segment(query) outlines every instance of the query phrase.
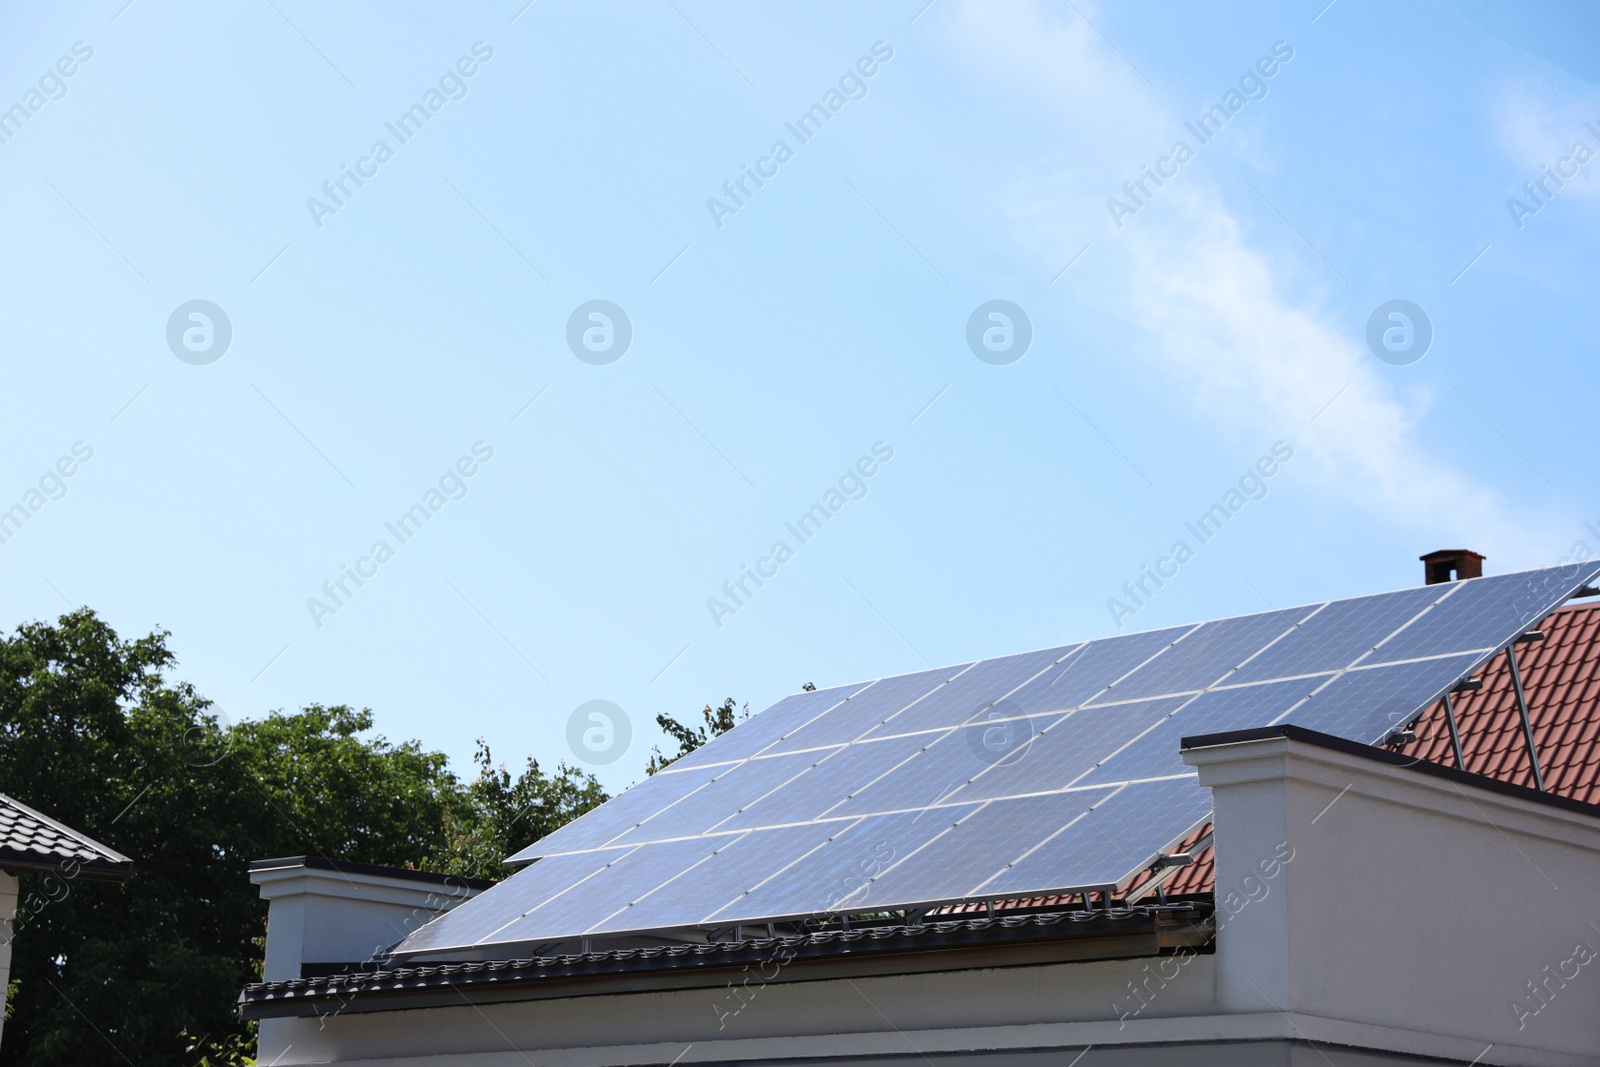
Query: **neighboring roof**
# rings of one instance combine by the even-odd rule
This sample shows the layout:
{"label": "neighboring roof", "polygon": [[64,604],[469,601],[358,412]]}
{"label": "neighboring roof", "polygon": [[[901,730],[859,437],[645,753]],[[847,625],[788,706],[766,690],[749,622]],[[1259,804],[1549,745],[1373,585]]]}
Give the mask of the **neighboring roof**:
{"label": "neighboring roof", "polygon": [[1184,946],[1206,952],[1212,937],[1209,905],[1195,904],[1176,907],[1143,906],[919,924],[830,929],[796,936],[610,950],[554,957],[390,968],[246,986],[239,1001],[245,1019],[409,1009],[423,1007],[688,988],[722,988],[739,973],[771,965],[775,975],[762,981],[801,981],[1077,961],[1152,957]]}
{"label": "neighboring roof", "polygon": [[[1546,639],[1514,646],[1546,789],[1553,795],[1600,805],[1600,601],[1576,601],[1557,610],[1539,625]],[[1483,689],[1455,694],[1453,701],[1467,771],[1530,789],[1534,784],[1507,657],[1499,656],[1479,674]],[[1418,739],[1403,749],[1405,758],[1456,767],[1455,757],[1442,701],[1423,714],[1412,729]],[[1212,891],[1214,882],[1213,856],[1209,846],[1164,883],[1169,898]],[[1211,834],[1209,823],[1195,838]]]}
{"label": "neighboring roof", "polygon": [[0,794],[0,871],[63,874],[69,877],[114,881],[125,881],[133,876],[133,860],[4,794]]}
{"label": "neighboring roof", "polygon": [[263,859],[252,861],[249,868],[251,873],[306,868],[344,874],[356,874],[391,878],[425,884],[484,890],[496,884],[494,880],[438,873],[345,860],[331,860],[323,856],[299,856]]}
{"label": "neighboring roof", "polygon": [[[1600,802],[1600,602],[1582,600],[1554,612],[1540,626],[1546,639],[1514,646],[1528,706],[1545,787],[1551,793],[1593,803]],[[1524,786],[1534,785],[1508,662],[1502,655],[1479,674],[1483,689],[1457,694],[1453,699],[1467,770]],[[1418,741],[1405,747],[1405,755],[1456,766],[1442,703],[1421,716],[1414,729]]]}

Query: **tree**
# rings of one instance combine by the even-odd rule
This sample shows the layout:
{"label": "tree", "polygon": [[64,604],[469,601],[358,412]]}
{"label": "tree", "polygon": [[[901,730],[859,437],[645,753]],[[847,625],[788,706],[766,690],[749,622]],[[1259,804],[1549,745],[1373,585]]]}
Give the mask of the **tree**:
{"label": "tree", "polygon": [[513,872],[503,864],[503,858],[544,837],[608,799],[595,777],[560,762],[553,773],[547,774],[532,756],[514,780],[503,763],[495,766],[489,745],[480,737],[475,755],[480,772],[455,805],[445,812],[445,843],[429,862],[428,869],[441,873],[500,879]]}
{"label": "tree", "polygon": [[705,724],[699,727],[687,726],[668,714],[658,714],[656,720],[661,729],[678,742],[679,751],[671,757],[664,757],[657,745],[646,767],[646,775],[652,775],[705,744],[710,740],[728,731],[749,717],[748,704],[738,709],[733,698],[728,696],[721,705],[714,708],[708,703],[701,713]]}
{"label": "tree", "polygon": [[[468,874],[503,873],[498,860],[605,799],[595,779],[562,765],[545,775],[532,759],[517,778],[491,767],[487,745],[479,745],[479,777],[465,786],[449,771],[445,755],[373,735],[370,711],[317,705],[229,726],[190,685],[168,678],[174,663],[164,630],[127,642],[86,608],[50,624],[30,623],[0,641],[0,789],[135,859],[136,877],[124,886],[69,881],[66,895],[27,910],[16,930],[1,1066],[133,1062],[144,1065],[246,1063],[255,1040],[234,1009],[239,988],[260,976],[266,911],[246,873],[252,859],[303,854]],[[36,880],[24,876],[22,891],[26,903]]]}

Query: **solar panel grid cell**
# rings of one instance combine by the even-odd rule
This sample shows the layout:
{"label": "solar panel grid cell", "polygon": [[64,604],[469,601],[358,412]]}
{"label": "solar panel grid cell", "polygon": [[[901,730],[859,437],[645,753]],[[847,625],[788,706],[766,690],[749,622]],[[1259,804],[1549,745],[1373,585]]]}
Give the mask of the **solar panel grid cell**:
{"label": "solar panel grid cell", "polygon": [[1282,639],[1243,666],[1227,679],[1229,685],[1344,669],[1370,650],[1374,644],[1394,631],[1444,594],[1435,586],[1330,603],[1292,628]]}
{"label": "solar panel grid cell", "polygon": [[580,935],[591,926],[641,898],[679,871],[695,865],[715,850],[716,843],[703,837],[685,840],[657,843],[614,853],[614,859],[599,873],[569,890],[555,896],[479,940],[479,944],[553,939]]}
{"label": "solar panel grid cell", "polygon": [[1073,651],[1075,645],[978,662],[951,682],[872,729],[866,736],[883,736],[956,726],[968,722]]}
{"label": "solar panel grid cell", "polygon": [[1096,764],[1181,706],[1187,697],[1164,697],[1118,705],[1082,709],[1061,719],[1037,735],[1019,756],[994,766],[952,796],[960,800],[1022,795],[1065,788],[1096,769]]}
{"label": "solar panel grid cell", "polygon": [[766,829],[724,838],[725,843],[699,863],[680,872],[664,872],[675,876],[650,891],[622,912],[609,915],[590,928],[589,934],[631,930],[656,930],[697,925],[785,867],[797,861],[841,829],[841,824],[829,823]]}
{"label": "solar panel grid cell", "polygon": [[1348,670],[1330,681],[1301,706],[1295,709],[1282,721],[1366,744],[1378,744],[1393,730],[1405,724],[1432,705],[1446,691],[1487,657],[1483,653],[1468,653],[1444,658]]}
{"label": "solar panel grid cell", "polygon": [[1125,786],[1094,807],[1087,815],[1045,841],[976,889],[983,894],[1023,894],[1067,887],[1050,884],[1060,881],[1062,870],[1074,871],[1074,886],[1115,884],[1145,867],[1160,851],[1210,815],[1210,795],[1193,777],[1136,783]]}
{"label": "solar panel grid cell", "polygon": [[897,859],[911,853],[972,811],[971,805],[873,816],[839,826],[848,826],[799,862],[793,864],[707,919],[712,922],[729,922],[777,916],[791,917],[832,913]]}
{"label": "solar panel grid cell", "polygon": [[1195,691],[1216,683],[1231,671],[1279,637],[1314,609],[1304,607],[1206,623],[1185,635],[1164,652],[1110,687],[1108,691],[1093,700],[1092,704]]}
{"label": "solar panel grid cell", "polygon": [[865,741],[829,750],[807,754],[814,758],[814,764],[786,786],[755,801],[720,824],[718,830],[741,829],[809,821],[820,817],[852,791],[875,780],[918,752],[927,741],[926,735],[909,735],[881,740]]}
{"label": "solar panel grid cell", "polygon": [[1426,624],[1406,627],[1376,649],[1363,663],[1391,662],[1427,656],[1497,647],[1542,618],[1555,605],[1548,597],[1538,596],[1529,586],[1524,576],[1511,574],[1453,584],[1451,595],[1442,598],[1424,617]]}
{"label": "solar panel grid cell", "polygon": [[1182,626],[1155,631],[1117,636],[1087,643],[1058,664],[1012,694],[1009,699],[1016,705],[1031,713],[1053,710],[1070,710],[1090,701],[1117,680],[1166,650],[1170,645],[1196,627]]}
{"label": "solar panel grid cell", "polygon": [[764,750],[765,754],[788,752],[845,743],[855,740],[909,706],[948,684],[971,665],[966,664],[875,681],[843,702],[780,739]]}
{"label": "solar panel grid cell", "polygon": [[987,803],[914,853],[892,865],[844,903],[849,906],[867,908],[899,901],[937,902],[963,899],[1045,835],[1082,816],[1090,807],[1110,794],[1111,789],[1092,789],[1065,794],[997,800]]}
{"label": "solar panel grid cell", "polygon": [[784,698],[767,710],[741,723],[738,729],[725,733],[676,761],[667,769],[670,773],[710,764],[749,758],[827,712],[874,683],[864,682],[851,685],[794,694]]}
{"label": "solar panel grid cell", "polygon": [[1273,722],[1333,676],[1325,674],[1301,679],[1261,683],[1234,688],[1212,690],[1193,698],[1153,725],[1149,731],[1080,780],[1083,785],[1121,782],[1186,773],[1178,747],[1182,737],[1245,728]]}
{"label": "solar panel grid cell", "polygon": [[610,845],[634,844],[704,834],[712,831],[742,808],[777,790],[811,766],[819,754],[802,752],[758,757],[741,763],[717,767],[718,774],[703,787],[687,794],[640,825],[610,841]]}
{"label": "solar panel grid cell", "polygon": [[711,781],[723,768],[708,766],[688,769],[678,774],[651,776],[593,810],[508,858],[506,862],[512,865],[528,862],[539,857],[603,847],[611,840],[646,822],[683,797]]}

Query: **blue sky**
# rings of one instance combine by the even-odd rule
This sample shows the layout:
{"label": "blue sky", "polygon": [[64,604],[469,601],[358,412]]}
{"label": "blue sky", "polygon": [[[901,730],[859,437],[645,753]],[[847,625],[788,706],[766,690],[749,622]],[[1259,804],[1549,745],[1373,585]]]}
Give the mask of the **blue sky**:
{"label": "blue sky", "polygon": [[[1594,394],[1600,163],[1573,148],[1600,151],[1599,14],[1557,3],[1077,5],[600,3],[319,5],[283,0],[206,5],[114,0],[3,14],[0,107],[23,106],[0,145],[2,337],[10,385],[0,402],[0,505],[27,513],[0,548],[0,587],[13,624],[88,603],[127,636],[167,627],[184,676],[235,720],[316,701],[372,707],[382,732],[445,750],[463,767],[480,735],[503,760],[572,758],[567,723],[585,701],[611,700],[633,721],[633,746],[597,772],[614,789],[639,776],[663,710],[683,715],[728,694],[758,710],[788,692],[1070,641],[1419,583],[1421,551],[1472,546],[1495,572],[1558,562],[1600,522],[1586,398]],[[1368,318],[1393,299],[1421,307],[1433,336],[1421,359],[1380,360],[1367,345]],[[995,299],[1023,309],[1033,337],[1021,358],[987,362],[967,345],[968,317]],[[633,336],[621,358],[591,363],[568,346],[568,318],[594,299],[622,308]],[[189,363],[168,346],[168,319],[194,299],[222,308],[233,336],[219,359]],[[1207,543],[1185,531],[1279,443],[1293,452]],[[1183,538],[1194,554],[1127,618],[1107,604]],[[785,527],[842,483],[838,511],[804,544]],[[429,518],[404,544],[386,525],[420,503]],[[803,141],[786,127],[820,103],[827,123]],[[758,167],[770,176],[731,204],[722,187]],[[403,143],[388,127],[416,103],[428,117]],[[1216,104],[1227,119],[1204,143],[1187,127]],[[1173,175],[1131,200],[1123,190],[1149,166]],[[370,175],[331,203],[323,188],[350,168]],[[335,599],[323,591],[349,567],[370,575]],[[729,600],[747,565],[777,572]]]}

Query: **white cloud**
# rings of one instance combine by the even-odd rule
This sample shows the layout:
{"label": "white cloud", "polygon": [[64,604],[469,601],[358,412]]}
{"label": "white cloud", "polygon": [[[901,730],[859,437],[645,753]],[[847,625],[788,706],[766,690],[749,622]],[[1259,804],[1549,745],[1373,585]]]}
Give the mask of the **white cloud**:
{"label": "white cloud", "polygon": [[[1313,297],[1291,295],[1294,274],[1265,250],[1254,247],[1198,163],[1187,166],[1118,232],[1111,224],[1104,200],[1166,146],[1183,110],[1165,101],[1075,13],[1049,14],[1034,3],[996,9],[972,3],[950,12],[947,42],[979,75],[1036,95],[1060,120],[1043,138],[1072,138],[1072,175],[1055,154],[1043,158],[1036,172],[1007,189],[1014,239],[1047,270],[1059,269],[1060,249],[1080,247],[1087,233],[1095,244],[1077,285],[1106,311],[1148,332],[1150,369],[1191,389],[1196,411],[1246,448],[1280,436],[1292,437],[1322,494],[1408,531],[1470,529],[1477,543],[1502,558],[1536,564],[1549,554],[1551,524],[1505,504],[1494,492],[1432,451],[1417,431],[1421,403],[1404,403],[1351,324],[1333,316]],[[1220,142],[1198,148],[1204,153],[1232,152]],[[1339,399],[1313,424],[1310,420],[1337,394]],[[1084,165],[1094,155],[1107,165]]]}

